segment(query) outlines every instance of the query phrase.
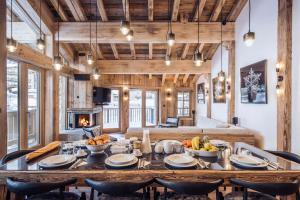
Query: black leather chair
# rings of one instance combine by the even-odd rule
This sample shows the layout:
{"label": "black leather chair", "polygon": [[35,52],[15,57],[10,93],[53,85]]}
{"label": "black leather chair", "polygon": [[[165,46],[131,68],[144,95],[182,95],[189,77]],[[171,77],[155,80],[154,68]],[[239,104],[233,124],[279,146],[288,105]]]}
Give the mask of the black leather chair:
{"label": "black leather chair", "polygon": [[35,150],[18,150],[20,151],[16,151],[5,155],[1,160],[1,165],[5,165],[8,162],[12,160],[16,159],[25,155],[34,151]]}
{"label": "black leather chair", "polygon": [[282,151],[278,151],[264,150],[272,154],[283,158],[289,160],[300,164],[300,156],[296,154],[289,152]]}
{"label": "black leather chair", "polygon": [[[223,196],[221,192],[219,192],[218,188],[222,185],[224,181],[221,179],[211,182],[181,182],[166,180],[158,178],[156,178],[156,182],[164,187],[164,199],[173,199],[171,198],[178,199],[183,199],[186,197],[173,197],[177,195],[181,195],[196,196],[194,195],[200,196],[204,196],[199,198],[204,199],[208,199],[208,194],[214,191],[216,191],[216,200],[222,200]],[[170,189],[174,191],[175,193],[168,194],[166,189]]]}
{"label": "black leather chair", "polygon": [[[146,187],[153,183],[153,180],[146,181],[142,182],[119,182],[101,181],[97,181],[89,179],[86,179],[85,182],[87,185],[91,187],[91,191],[90,200],[94,200],[94,190],[98,191],[98,196],[102,195],[105,196],[109,196],[108,199],[112,199],[116,198],[117,199],[121,197],[128,197],[128,199],[149,199],[149,195],[146,191]],[[143,193],[140,193],[136,191],[143,189]]]}
{"label": "black leather chair", "polygon": [[[69,185],[75,184],[77,180],[74,178],[60,182],[51,183],[31,182],[25,182],[21,181],[11,178],[7,178],[6,180],[6,184],[8,191],[14,193],[19,196],[25,196],[25,199],[30,200],[42,200],[40,199],[47,200],[62,200],[60,199],[69,200],[80,200],[80,196],[74,193],[69,192],[65,192],[65,187]],[[10,192],[7,196],[7,199],[10,199]],[[57,190],[58,188],[59,192],[55,192],[52,190]]]}
{"label": "black leather chair", "polygon": [[167,117],[166,122],[165,124],[159,124],[159,127],[164,128],[171,128],[178,127],[179,123],[179,119],[176,117]]}
{"label": "black leather chair", "polygon": [[[234,200],[238,199],[249,200],[275,200],[277,195],[278,196],[285,196],[289,195],[296,194],[296,200],[300,200],[299,195],[299,181],[296,179],[295,181],[286,183],[255,183],[237,179],[230,179],[230,182],[234,185],[239,186],[243,188],[243,192],[232,192],[225,196],[225,200]],[[248,192],[248,189],[254,190],[256,192]]]}

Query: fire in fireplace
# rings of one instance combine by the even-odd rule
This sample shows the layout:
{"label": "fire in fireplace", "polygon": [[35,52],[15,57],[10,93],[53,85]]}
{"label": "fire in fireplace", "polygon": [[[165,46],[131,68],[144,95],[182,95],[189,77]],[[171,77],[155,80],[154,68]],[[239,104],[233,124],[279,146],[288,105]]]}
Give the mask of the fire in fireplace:
{"label": "fire in fireplace", "polygon": [[95,124],[96,117],[95,114],[75,114],[75,128],[79,128],[91,126],[94,126]]}

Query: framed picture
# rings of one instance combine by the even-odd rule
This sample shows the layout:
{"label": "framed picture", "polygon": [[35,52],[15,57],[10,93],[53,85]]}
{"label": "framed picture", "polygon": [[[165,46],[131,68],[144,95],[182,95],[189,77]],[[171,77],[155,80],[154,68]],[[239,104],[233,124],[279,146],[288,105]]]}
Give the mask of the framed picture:
{"label": "framed picture", "polygon": [[267,104],[267,77],[266,70],[267,60],[263,60],[263,61],[258,62],[242,68],[240,70],[240,77],[241,98],[241,103],[262,104]]}
{"label": "framed picture", "polygon": [[205,83],[201,83],[197,85],[197,97],[198,103],[205,104]]}
{"label": "framed picture", "polygon": [[213,103],[226,103],[225,88],[225,81],[220,81],[219,82],[218,77],[215,78],[214,77],[212,81],[213,85]]}

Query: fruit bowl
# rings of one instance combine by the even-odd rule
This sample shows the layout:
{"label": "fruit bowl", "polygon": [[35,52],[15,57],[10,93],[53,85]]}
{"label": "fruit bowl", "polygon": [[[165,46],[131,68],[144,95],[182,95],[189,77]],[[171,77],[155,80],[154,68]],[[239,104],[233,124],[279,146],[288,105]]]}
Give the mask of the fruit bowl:
{"label": "fruit bowl", "polygon": [[203,157],[217,157],[218,155],[219,150],[218,152],[218,150],[214,151],[198,150],[194,150],[190,148],[185,148],[185,151],[191,152],[192,154]]}
{"label": "fruit bowl", "polygon": [[219,150],[216,146],[209,142],[209,140],[207,136],[205,136],[201,139],[198,135],[191,140],[184,140],[182,143],[185,148],[185,151],[189,152],[194,155],[205,157],[217,157],[218,155]]}

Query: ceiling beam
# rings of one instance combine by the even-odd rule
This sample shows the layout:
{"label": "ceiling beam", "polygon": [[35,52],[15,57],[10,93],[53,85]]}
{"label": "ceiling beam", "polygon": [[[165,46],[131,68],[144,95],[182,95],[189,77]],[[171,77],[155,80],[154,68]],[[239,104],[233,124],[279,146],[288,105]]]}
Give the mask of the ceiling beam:
{"label": "ceiling beam", "polygon": [[186,44],[185,44],[181,55],[181,59],[185,59],[189,50],[190,44],[188,43]]}
{"label": "ceiling beam", "polygon": [[65,0],[66,3],[73,16],[76,21],[87,21],[87,18],[85,14],[84,10],[81,5],[79,0]]}
{"label": "ceiling beam", "polygon": [[180,0],[174,0],[173,3],[172,17],[172,21],[177,21],[178,15],[180,4]]}
{"label": "ceiling beam", "polygon": [[59,15],[60,17],[63,21],[67,21],[69,20],[67,15],[64,11],[62,7],[61,6],[58,11],[58,7],[58,0],[50,0],[51,3],[54,8]]}
{"label": "ceiling beam", "polygon": [[148,19],[149,21],[153,21],[154,18],[153,15],[154,2],[153,1],[155,0],[148,0]]}
{"label": "ceiling beam", "polygon": [[151,43],[149,43],[149,59],[152,59],[153,57],[153,44]]}
{"label": "ceiling beam", "polygon": [[[93,44],[92,45],[92,49],[93,55],[96,60],[96,58],[103,59],[104,59],[103,53],[102,52],[100,48],[99,49],[99,44],[96,45],[95,43]],[[97,53],[99,55],[96,55],[96,51]]]}
{"label": "ceiling beam", "polygon": [[165,83],[166,79],[166,76],[168,75],[164,74],[162,76],[162,87]]}
{"label": "ceiling beam", "polygon": [[[35,43],[38,36],[31,28],[32,27],[29,27],[27,23],[23,22],[13,22],[13,38],[19,42],[20,43]],[[5,26],[7,27],[6,31],[8,32],[6,34],[9,38],[11,34],[10,22],[6,22],[7,25]]]}
{"label": "ceiling beam", "polygon": [[[198,3],[200,3],[199,8],[199,14],[201,18],[201,16],[205,6],[205,4],[207,0],[197,0],[201,2]],[[198,19],[198,6],[196,3],[196,10],[193,17],[193,21],[197,21]]]}
{"label": "ceiling beam", "polygon": [[135,50],[134,43],[130,43],[130,47],[131,55],[133,59],[136,59],[136,55]]}
{"label": "ceiling beam", "polygon": [[200,76],[200,74],[195,74],[192,80],[192,83],[196,83]]}
{"label": "ceiling beam", "polygon": [[[136,43],[165,43],[165,34],[167,30],[167,24],[163,22],[132,22],[131,25],[135,32],[134,41]],[[60,41],[68,43],[89,43],[89,22],[60,22]],[[120,33],[119,28],[120,25],[119,22],[98,22],[98,43],[128,43],[125,37]],[[172,24],[173,30],[176,34],[176,43],[197,43],[197,34],[194,33],[197,32],[197,22],[184,23],[176,22]],[[199,43],[220,43],[220,24],[217,22],[201,22],[200,26]],[[233,22],[229,22],[223,26],[223,41],[233,41],[235,38],[235,27]],[[95,38],[95,26],[93,21],[92,23],[92,35],[93,41]]]}
{"label": "ceiling beam", "polygon": [[149,78],[151,81],[152,77],[152,74],[149,74]]}
{"label": "ceiling beam", "polygon": [[126,12],[126,16],[125,17],[128,22],[130,20],[129,5],[129,1],[127,0],[122,0],[123,10],[124,14],[124,16]]}
{"label": "ceiling beam", "polygon": [[190,74],[185,74],[183,80],[184,85],[186,82],[187,84],[187,81],[189,77]]}
{"label": "ceiling beam", "polygon": [[176,84],[179,77],[179,74],[175,74],[174,79],[173,83],[174,81],[174,84]]}
{"label": "ceiling beam", "polygon": [[119,59],[119,55],[117,49],[116,44],[112,44],[114,43],[110,44],[111,46],[111,48],[113,52],[115,59],[119,60],[117,59]]}
{"label": "ceiling beam", "polygon": [[210,17],[210,21],[209,19],[210,22],[214,22],[218,20],[218,18],[222,10],[223,5],[224,5],[226,0],[218,0],[212,13]]}
{"label": "ceiling beam", "polygon": [[104,6],[103,0],[97,0],[97,4],[98,10],[100,14],[102,21],[108,21],[108,19]]}
{"label": "ceiling beam", "polygon": [[227,18],[227,21],[236,21],[237,18],[244,7],[248,1],[249,0],[238,0],[238,2],[234,4],[234,5]]}
{"label": "ceiling beam", "polygon": [[200,68],[195,67],[192,60],[174,60],[171,66],[166,66],[164,60],[99,60],[98,62],[101,73],[106,74],[153,74],[151,75],[158,74],[177,74],[178,72],[186,74],[195,74],[210,73],[211,67],[211,61],[209,60],[204,63]]}

